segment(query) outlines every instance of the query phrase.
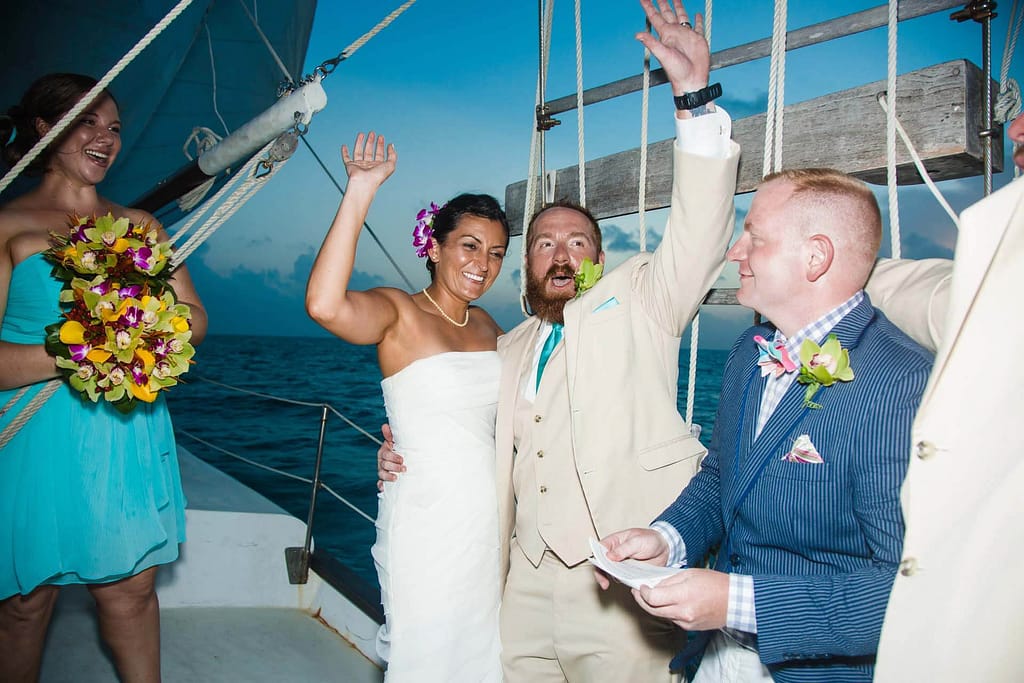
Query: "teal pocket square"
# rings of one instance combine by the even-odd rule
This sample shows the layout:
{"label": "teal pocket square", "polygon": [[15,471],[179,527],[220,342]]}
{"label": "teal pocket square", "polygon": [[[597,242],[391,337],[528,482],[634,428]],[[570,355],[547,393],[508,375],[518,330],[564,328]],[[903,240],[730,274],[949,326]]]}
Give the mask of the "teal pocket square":
{"label": "teal pocket square", "polygon": [[619,305],[619,302],[616,297],[613,296],[602,303],[593,309],[593,312],[599,312],[603,310],[611,308]]}

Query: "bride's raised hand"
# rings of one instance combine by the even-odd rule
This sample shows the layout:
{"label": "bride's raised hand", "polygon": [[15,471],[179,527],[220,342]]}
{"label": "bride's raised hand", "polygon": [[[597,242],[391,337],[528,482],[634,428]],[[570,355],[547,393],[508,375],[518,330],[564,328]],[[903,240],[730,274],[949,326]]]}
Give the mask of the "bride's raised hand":
{"label": "bride's raised hand", "polygon": [[387,144],[384,136],[378,136],[372,131],[367,134],[359,133],[355,141],[351,156],[346,145],[341,146],[341,154],[350,182],[364,182],[376,188],[383,184],[396,168],[397,154],[393,144]]}

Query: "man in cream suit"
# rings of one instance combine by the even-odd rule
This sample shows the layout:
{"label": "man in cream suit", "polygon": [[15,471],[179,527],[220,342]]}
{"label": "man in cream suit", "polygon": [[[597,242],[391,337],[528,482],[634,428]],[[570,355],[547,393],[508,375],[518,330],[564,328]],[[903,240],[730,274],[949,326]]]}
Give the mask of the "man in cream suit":
{"label": "man in cream suit", "polygon": [[[884,622],[876,672],[876,681],[1024,681],[1024,656],[1019,648],[1024,637],[1024,583],[1019,576],[1024,555],[1024,433],[1018,423],[1024,413],[1024,366],[1019,356],[1024,329],[1018,292],[1024,255],[1024,182],[1018,180],[963,211],[948,295],[948,312],[940,329],[935,365],[912,430],[913,444],[902,500],[907,529],[901,563]],[[888,308],[894,321],[910,330],[928,328],[925,317],[942,320],[942,313],[930,312],[922,299],[904,299],[890,286],[908,278],[903,268],[923,268],[920,264],[887,263],[877,282],[893,291]],[[1024,143],[1024,114],[1011,123],[1008,134],[1016,144]],[[1024,169],[1024,154],[1019,148],[1013,160]],[[934,282],[940,266],[927,267]]]}
{"label": "man in cream suit", "polygon": [[[678,112],[671,215],[661,243],[654,252],[637,255],[603,277],[587,292],[576,292],[573,276],[584,259],[603,264],[599,227],[587,211],[564,205],[546,208],[533,217],[526,236],[527,297],[534,315],[498,340],[503,367],[496,428],[496,475],[503,567],[507,577],[501,615],[505,681],[668,681],[668,664],[683,635],[669,623],[643,614],[625,589],[602,594],[594,583],[588,541],[624,527],[645,524],[669,503],[695,472],[705,451],[676,409],[680,336],[721,271],[734,220],[733,200],[739,149],[730,139],[731,120],[713,105]],[[638,36],[664,66],[676,97],[707,87],[710,59],[699,14],[691,23],[686,13],[640,0],[658,37],[645,33]]]}

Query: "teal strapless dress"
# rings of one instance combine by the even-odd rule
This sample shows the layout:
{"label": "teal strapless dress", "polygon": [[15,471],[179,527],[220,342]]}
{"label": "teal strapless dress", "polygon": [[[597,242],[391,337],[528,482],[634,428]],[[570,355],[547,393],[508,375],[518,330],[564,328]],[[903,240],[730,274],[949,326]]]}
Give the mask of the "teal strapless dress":
{"label": "teal strapless dress", "polygon": [[[64,383],[0,452],[0,600],[18,593],[26,594],[42,584],[108,583],[178,558],[178,544],[185,540],[185,505],[170,417],[163,397],[124,416],[109,404],[84,401]],[[58,295],[61,283],[50,276],[51,266],[37,253],[13,268],[6,311],[0,329],[0,341],[25,344],[41,344],[45,338],[44,327],[59,319]],[[0,430],[41,387],[34,385],[25,397],[0,418]],[[0,391],[0,406],[4,406],[16,391]]]}

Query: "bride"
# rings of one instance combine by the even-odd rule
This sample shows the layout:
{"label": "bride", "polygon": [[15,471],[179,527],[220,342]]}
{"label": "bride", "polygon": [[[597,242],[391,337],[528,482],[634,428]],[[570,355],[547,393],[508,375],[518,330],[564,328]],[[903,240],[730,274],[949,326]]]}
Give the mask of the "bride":
{"label": "bride", "polygon": [[414,295],[391,287],[349,292],[358,236],[377,190],[396,169],[397,153],[373,132],[357,136],[352,153],[343,145],[342,156],[349,178],[346,193],[314,264],[307,287],[306,310],[321,326],[352,344],[376,344],[386,408],[396,447],[407,460],[417,462],[398,482],[388,482],[380,494],[376,542],[372,550],[379,577],[386,620],[378,636],[378,651],[388,663],[387,681],[501,681],[498,610],[500,600],[497,511],[494,489],[494,431],[500,367],[495,345],[501,329],[483,309],[469,304],[483,295],[498,277],[509,239],[509,225],[496,199],[487,195],[460,194],[445,205],[421,212],[414,241],[430,272],[431,284]]}

